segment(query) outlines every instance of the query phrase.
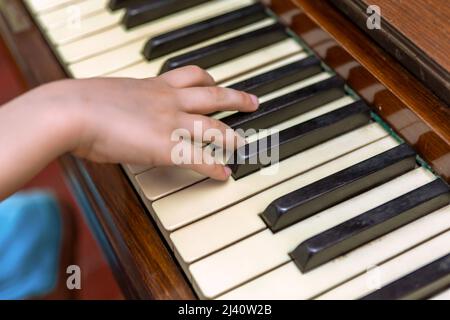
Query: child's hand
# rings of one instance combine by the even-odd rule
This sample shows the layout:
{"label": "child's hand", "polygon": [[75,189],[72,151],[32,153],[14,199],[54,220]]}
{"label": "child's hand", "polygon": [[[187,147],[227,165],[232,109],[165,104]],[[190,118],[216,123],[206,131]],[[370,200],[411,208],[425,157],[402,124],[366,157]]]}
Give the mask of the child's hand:
{"label": "child's hand", "polygon": [[[99,162],[142,164],[154,166],[172,166],[171,151],[177,142],[171,140],[171,136],[175,129],[186,128],[194,138],[194,121],[201,121],[203,132],[208,129],[218,129],[226,137],[225,130],[230,129],[224,124],[205,115],[213,112],[223,110],[237,110],[247,112],[254,111],[258,106],[257,98],[248,94],[230,89],[215,87],[214,80],[202,69],[191,66],[169,72],[158,77],[144,80],[118,79],[97,79],[77,81],[63,81],[60,86],[68,86],[59,91],[66,104],[70,105],[75,117],[81,125],[77,130],[77,140],[72,150],[75,155]],[[229,169],[219,164],[188,164],[182,165],[218,180],[227,179],[230,174]]]}
{"label": "child's hand", "polygon": [[[15,99],[0,108],[0,175],[0,200],[13,193],[54,159],[64,153],[71,152],[78,156],[99,162],[139,164],[153,166],[168,166],[173,165],[171,158],[172,148],[179,142],[171,141],[173,130],[185,128],[192,134],[194,130],[194,122],[201,122],[203,131],[213,128],[223,132],[228,128],[222,123],[205,115],[220,110],[254,111],[258,104],[256,97],[229,89],[214,87],[214,81],[206,72],[196,67],[187,67],[148,80],[113,79],[65,80],[42,86]],[[203,163],[181,165],[216,179],[226,180],[230,173],[223,165]],[[193,150],[197,155],[200,149],[184,139],[184,145]],[[235,140],[235,136],[222,134],[222,141]],[[216,135],[210,138],[216,142]]]}

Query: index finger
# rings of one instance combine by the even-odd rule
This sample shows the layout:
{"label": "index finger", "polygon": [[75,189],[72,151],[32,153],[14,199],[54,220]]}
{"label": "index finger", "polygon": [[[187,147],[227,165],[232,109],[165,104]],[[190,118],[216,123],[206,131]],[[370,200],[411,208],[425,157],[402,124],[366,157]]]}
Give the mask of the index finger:
{"label": "index finger", "polygon": [[197,87],[210,86],[214,86],[215,82],[213,78],[204,70],[196,66],[188,66],[169,71],[159,76],[159,77],[165,81],[170,85],[177,88]]}
{"label": "index finger", "polygon": [[190,88],[180,89],[181,106],[182,110],[188,113],[207,114],[219,111],[229,111],[233,110],[245,112],[250,112],[255,111],[259,105],[259,99],[254,95],[228,88],[216,87],[197,87],[195,88]]}

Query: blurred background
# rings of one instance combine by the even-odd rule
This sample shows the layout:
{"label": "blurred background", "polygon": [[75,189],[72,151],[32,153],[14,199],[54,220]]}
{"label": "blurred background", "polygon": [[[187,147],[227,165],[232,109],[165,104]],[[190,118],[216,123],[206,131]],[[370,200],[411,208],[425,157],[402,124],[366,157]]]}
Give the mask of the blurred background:
{"label": "blurred background", "polygon": [[[51,295],[43,298],[84,300],[93,299],[106,299],[110,300],[123,299],[122,294],[102,253],[74,200],[64,180],[62,169],[56,160],[22,189],[24,190],[37,189],[49,190],[57,196],[60,203],[64,208],[64,217],[70,227],[65,230],[67,236],[64,240],[63,249],[64,255],[61,262],[61,272],[62,278],[59,285]],[[0,105],[5,103],[28,90],[22,77],[12,58],[3,40],[0,37]],[[74,264],[80,266],[83,286],[81,290],[68,290],[65,286],[65,265]]]}

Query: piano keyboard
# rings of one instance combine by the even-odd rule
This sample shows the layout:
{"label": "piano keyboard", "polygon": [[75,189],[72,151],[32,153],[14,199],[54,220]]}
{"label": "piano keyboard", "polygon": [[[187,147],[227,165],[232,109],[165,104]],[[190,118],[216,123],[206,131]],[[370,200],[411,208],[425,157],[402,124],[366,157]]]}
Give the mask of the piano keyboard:
{"label": "piano keyboard", "polygon": [[[27,5],[68,74],[75,78],[103,76],[145,78],[179,66],[195,64],[209,71],[219,84],[259,95],[261,108],[252,114],[222,112],[211,115],[235,128],[280,129],[280,162],[269,167],[244,165],[232,166],[234,176],[226,182],[214,181],[189,170],[177,168],[151,168],[141,165],[122,165],[200,298],[209,299],[450,299],[450,188],[444,181],[433,174],[412,149],[390,132],[349,87],[283,27],[270,11],[255,0],[165,1],[107,0],[25,0]],[[265,137],[263,133],[245,137],[250,145]]]}

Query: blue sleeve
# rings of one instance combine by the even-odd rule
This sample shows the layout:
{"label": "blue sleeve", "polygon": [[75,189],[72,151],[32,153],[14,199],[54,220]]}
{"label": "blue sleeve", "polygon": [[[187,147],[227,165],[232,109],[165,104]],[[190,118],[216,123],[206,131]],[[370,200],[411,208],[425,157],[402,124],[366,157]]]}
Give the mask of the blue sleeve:
{"label": "blue sleeve", "polygon": [[0,299],[23,299],[42,296],[51,292],[57,283],[59,264],[59,258],[62,234],[62,227],[60,212],[56,199],[50,193],[40,192],[34,192],[15,195],[0,203]]}

